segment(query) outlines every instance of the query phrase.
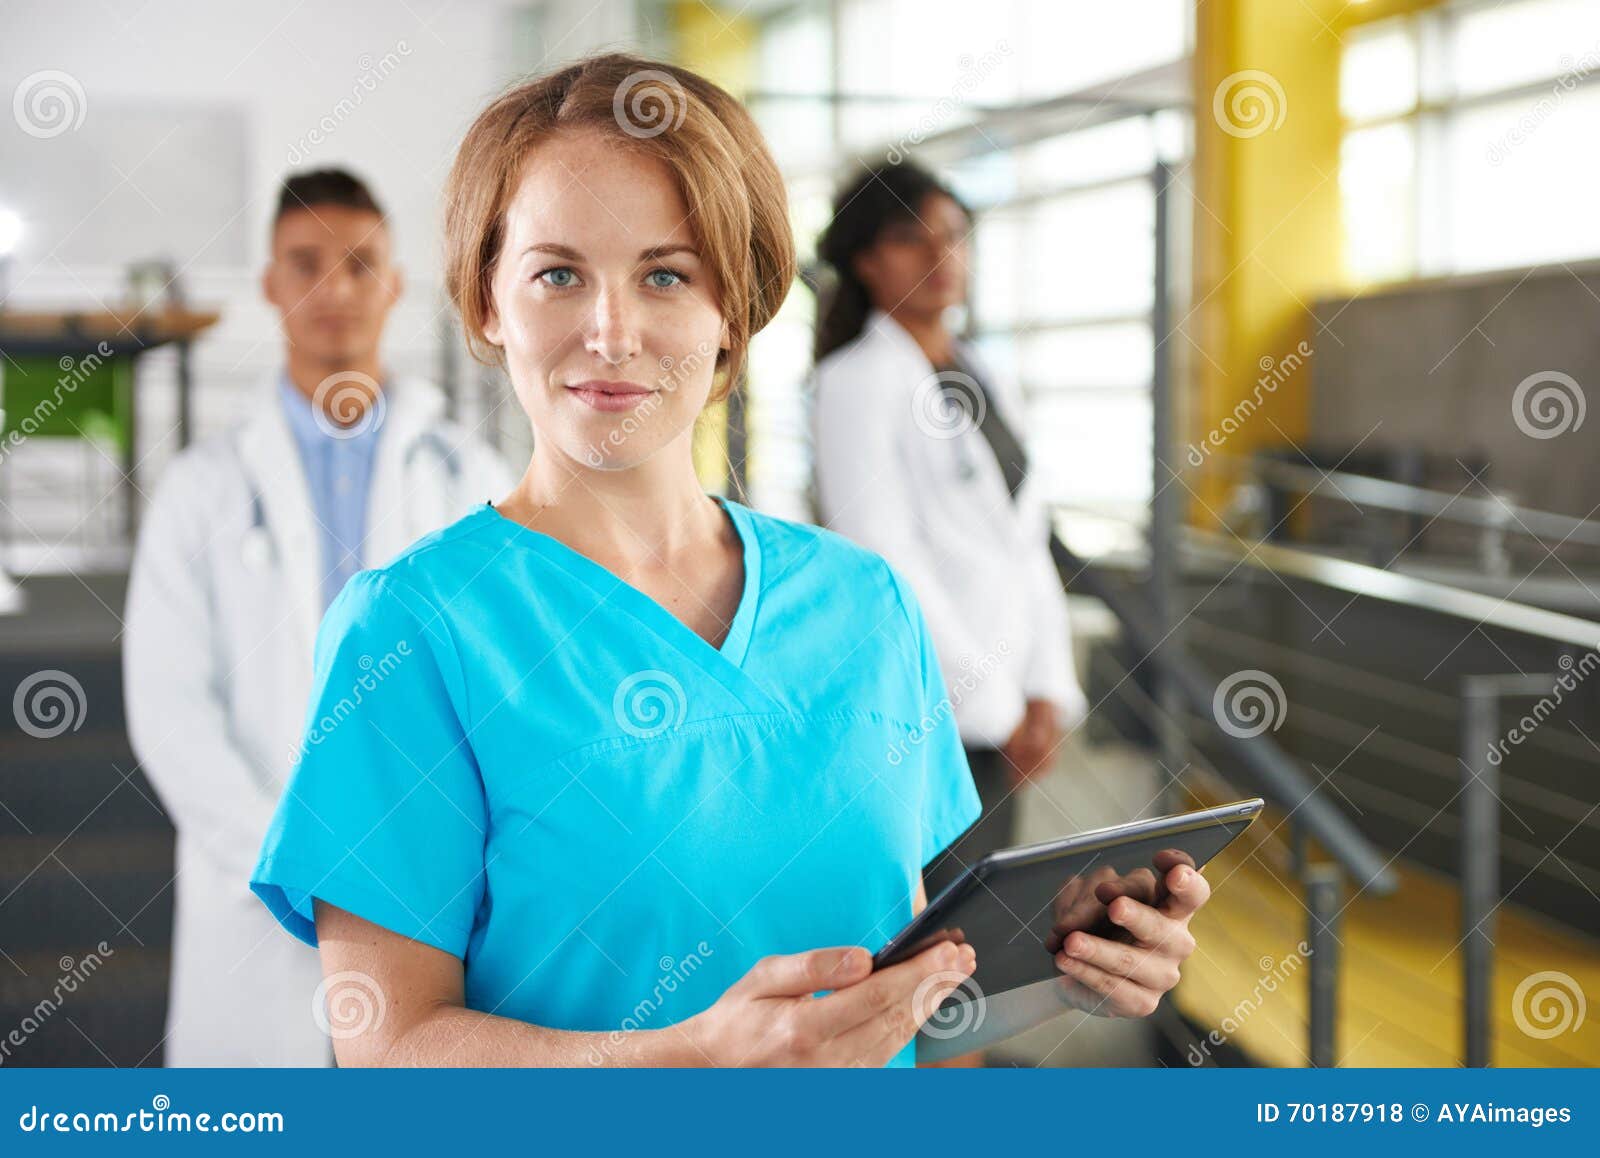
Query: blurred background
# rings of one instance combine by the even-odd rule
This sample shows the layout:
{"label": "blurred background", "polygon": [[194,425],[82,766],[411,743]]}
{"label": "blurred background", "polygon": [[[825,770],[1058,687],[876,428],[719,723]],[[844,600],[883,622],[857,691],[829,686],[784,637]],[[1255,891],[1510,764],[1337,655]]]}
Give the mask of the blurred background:
{"label": "blurred background", "polygon": [[[246,414],[259,379],[282,361],[277,320],[258,289],[278,183],[289,170],[344,165],[368,180],[386,206],[409,287],[385,334],[388,365],[441,383],[455,415],[521,468],[527,425],[502,377],[467,358],[441,287],[438,196],[460,134],[494,91],[598,48],[625,48],[698,69],[749,103],[785,171],[804,269],[779,318],[754,342],[747,389],[708,425],[705,482],[783,517],[807,518],[811,470],[806,393],[817,276],[812,250],[838,183],[859,163],[906,155],[940,172],[977,212],[967,331],[993,366],[1022,385],[1030,455],[1049,492],[1090,716],[1021,803],[1023,836],[1031,839],[1253,794],[1267,797],[1269,814],[1210,874],[1216,890],[1183,983],[1148,1022],[1059,1019],[996,1050],[990,1065],[1574,1066],[1600,1059],[1600,700],[1600,419],[1585,414],[1600,377],[1600,0],[756,0],[719,2],[422,0],[256,5],[178,1],[6,0],[0,81],[13,115],[0,119],[0,689],[14,710],[0,715],[0,1032],[27,1026],[7,1064],[160,1065],[172,916],[172,829],[127,744],[118,657],[127,569],[143,503],[175,452]],[[38,672],[70,675],[66,722],[44,726],[22,707]],[[59,1009],[48,996],[102,942],[115,951]]]}

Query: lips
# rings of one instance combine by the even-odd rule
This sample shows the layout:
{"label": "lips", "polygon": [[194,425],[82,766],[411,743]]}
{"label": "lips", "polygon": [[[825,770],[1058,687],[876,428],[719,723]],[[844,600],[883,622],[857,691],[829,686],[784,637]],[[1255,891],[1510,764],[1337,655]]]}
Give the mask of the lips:
{"label": "lips", "polygon": [[617,412],[632,409],[654,392],[652,388],[625,381],[589,380],[568,385],[567,389],[582,402],[594,409],[606,412]]}

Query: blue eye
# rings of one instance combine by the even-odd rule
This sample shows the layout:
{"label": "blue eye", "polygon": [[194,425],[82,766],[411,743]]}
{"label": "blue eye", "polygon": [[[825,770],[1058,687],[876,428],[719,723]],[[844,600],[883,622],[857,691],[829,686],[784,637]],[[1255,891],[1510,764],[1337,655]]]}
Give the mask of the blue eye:
{"label": "blue eye", "polygon": [[652,279],[663,275],[674,280],[664,283],[652,281],[655,288],[668,289],[685,280],[682,275],[673,270],[662,267],[651,271],[648,277]]}
{"label": "blue eye", "polygon": [[[536,280],[543,279],[549,284],[556,288],[567,288],[574,283],[576,275],[570,267],[555,267],[544,271],[537,275]],[[569,280],[555,280],[563,276]]]}

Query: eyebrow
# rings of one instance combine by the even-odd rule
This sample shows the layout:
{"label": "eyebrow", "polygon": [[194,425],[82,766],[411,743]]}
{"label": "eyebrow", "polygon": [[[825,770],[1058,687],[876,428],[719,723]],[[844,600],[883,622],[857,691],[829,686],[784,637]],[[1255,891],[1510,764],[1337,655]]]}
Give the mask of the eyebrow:
{"label": "eyebrow", "polygon": [[[529,244],[523,251],[524,256],[530,253],[543,252],[568,260],[581,262],[585,259],[580,252],[568,246],[558,243],[542,243]],[[672,243],[648,248],[640,252],[639,261],[644,262],[681,252],[699,258],[698,250],[692,245],[681,243]]]}

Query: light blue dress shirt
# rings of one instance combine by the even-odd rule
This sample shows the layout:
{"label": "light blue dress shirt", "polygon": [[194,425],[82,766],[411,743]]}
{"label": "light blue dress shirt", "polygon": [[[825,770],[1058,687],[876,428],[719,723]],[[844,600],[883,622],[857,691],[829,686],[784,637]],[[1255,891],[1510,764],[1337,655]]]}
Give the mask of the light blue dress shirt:
{"label": "light blue dress shirt", "polygon": [[[560,1029],[612,1032],[669,1025],[704,1010],[763,956],[853,943],[877,950],[909,920],[920,871],[979,816],[980,806],[921,609],[885,562],[828,531],[775,519],[721,499],[744,544],[745,589],[725,640],[715,647],[654,600],[582,554],[485,506],[349,582],[321,624],[305,744],[262,851],[251,886],[290,933],[315,944],[313,897],[463,960],[466,1007]],[[913,1064],[911,1043],[892,1062]]]}
{"label": "light blue dress shirt", "polygon": [[326,609],[352,575],[361,569],[374,456],[383,425],[381,412],[374,423],[362,422],[336,435],[317,421],[310,401],[284,376],[279,382],[281,402],[300,454],[321,542],[322,605]]}

